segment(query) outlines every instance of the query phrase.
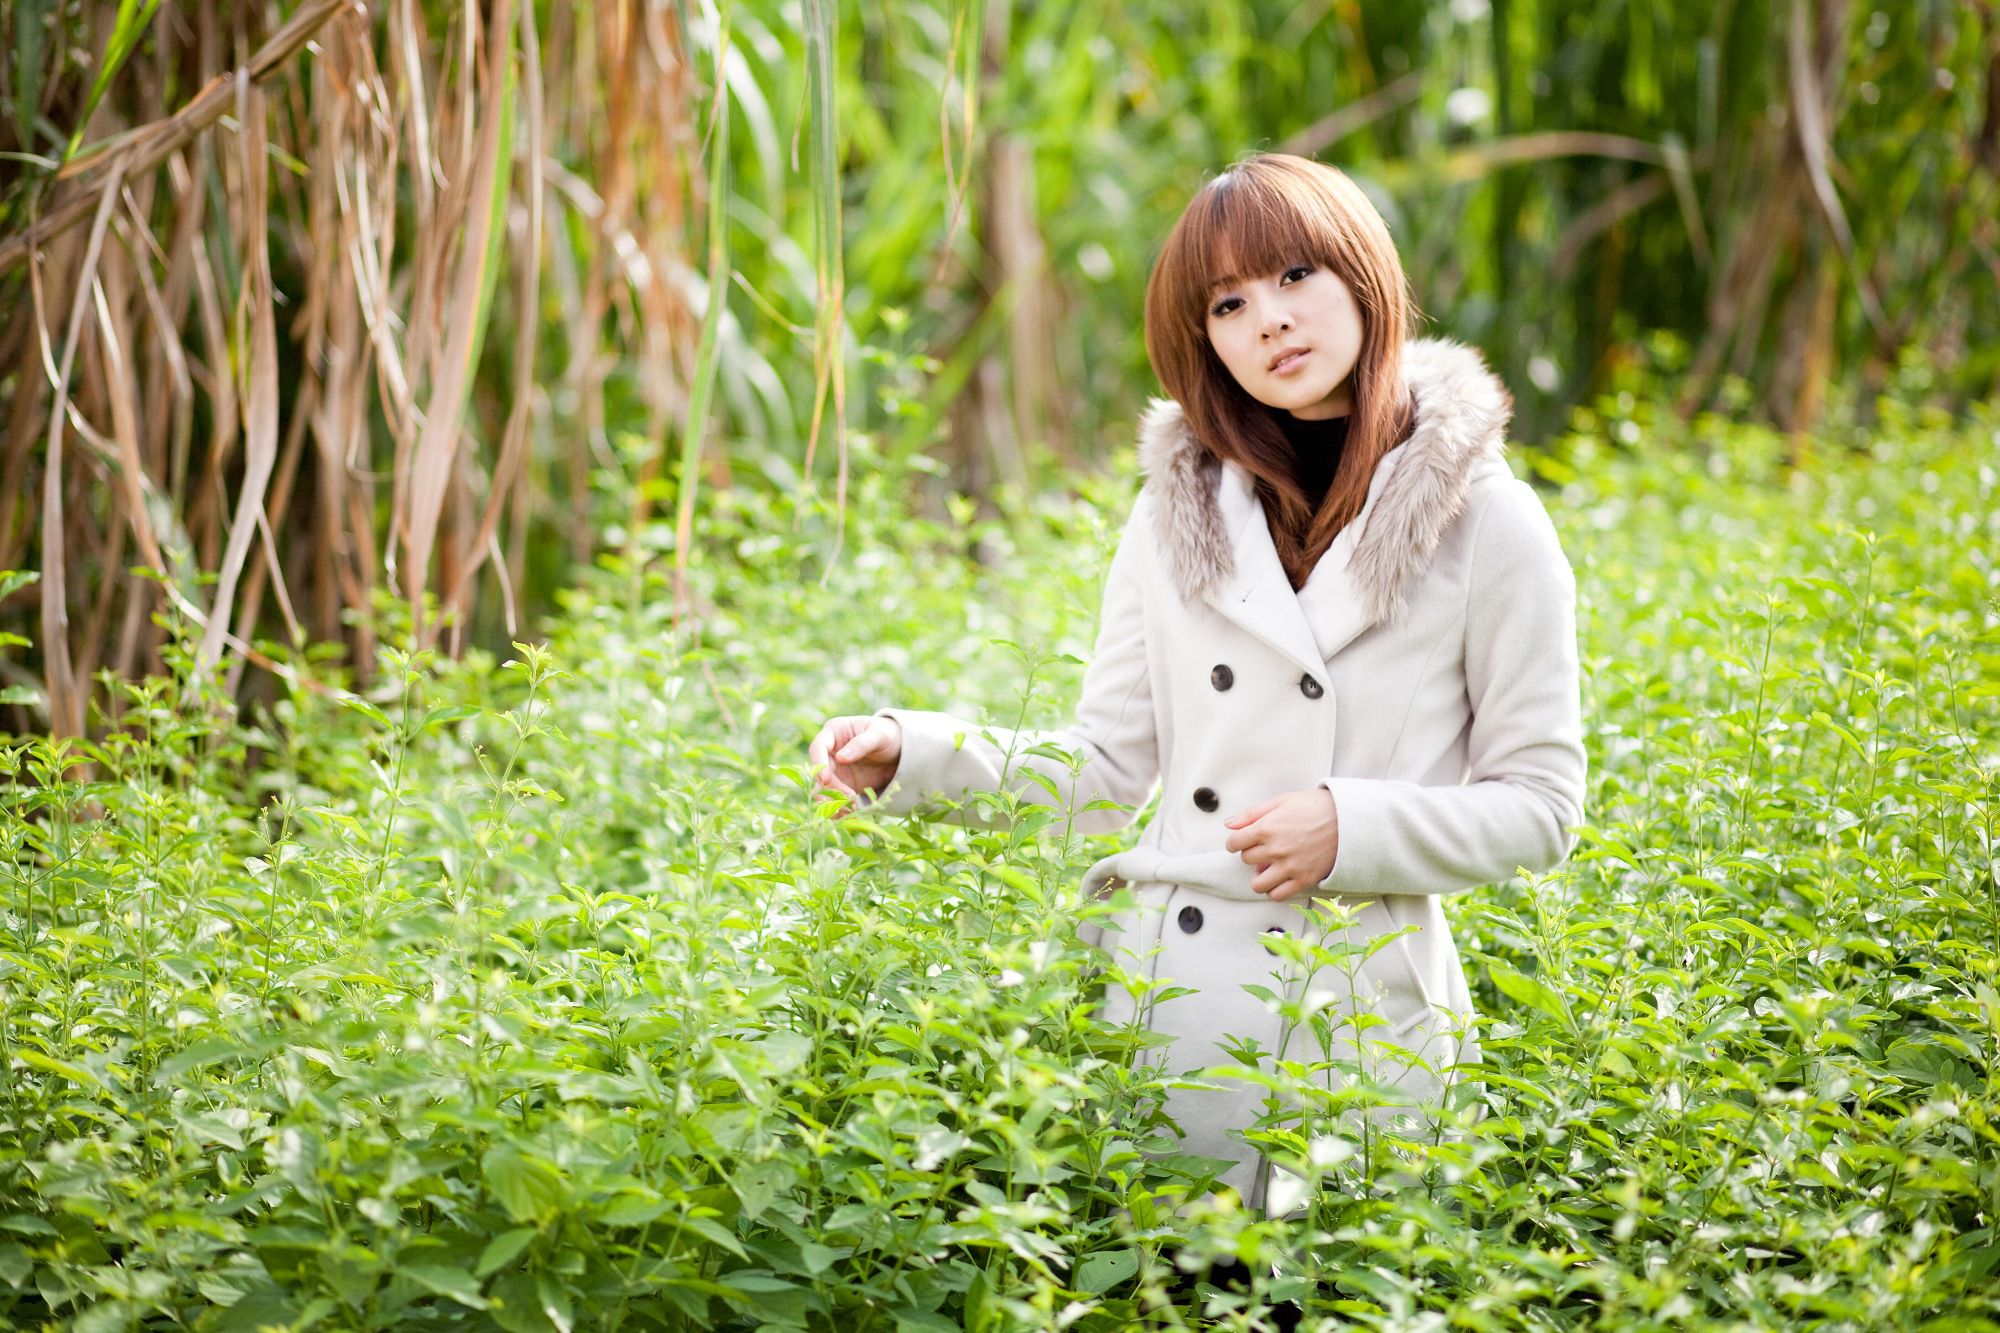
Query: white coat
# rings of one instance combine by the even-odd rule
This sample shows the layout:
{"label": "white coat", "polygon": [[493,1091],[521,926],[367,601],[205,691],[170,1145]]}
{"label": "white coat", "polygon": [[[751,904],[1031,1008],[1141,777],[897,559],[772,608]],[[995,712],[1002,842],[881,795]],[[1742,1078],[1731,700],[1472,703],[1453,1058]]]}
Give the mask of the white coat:
{"label": "white coat", "polygon": [[[1176,1072],[1233,1063],[1223,1039],[1255,1037],[1268,1058],[1325,1059],[1245,985],[1298,997],[1302,978],[1265,947],[1265,931],[1307,929],[1306,897],[1335,896],[1359,911],[1350,942],[1414,927],[1363,961],[1353,977],[1321,970],[1309,983],[1331,991],[1337,1013],[1360,1007],[1380,1017],[1359,1047],[1373,1075],[1418,1099],[1436,1096],[1477,1053],[1469,992],[1439,896],[1558,864],[1574,845],[1585,785],[1572,571],[1538,495],[1501,458],[1513,401],[1474,349],[1443,338],[1407,342],[1403,372],[1416,404],[1414,432],[1378,462],[1365,504],[1295,593],[1286,578],[1248,472],[1217,460],[1188,431],[1177,402],[1155,398],[1140,423],[1141,488],[1109,568],[1096,644],[1071,726],[1017,735],[938,712],[883,707],[902,727],[899,772],[871,808],[972,824],[984,818],[954,802],[1005,783],[1027,800],[1065,806],[1081,833],[1122,828],[1160,792],[1159,808],[1132,846],[1090,866],[1083,887],[1100,897],[1130,886],[1129,905],[1084,930],[1129,970],[1196,992],[1135,1008],[1124,989],[1108,986],[1102,1017],[1137,1021],[1174,1039],[1154,1057]],[[1321,785],[1333,795],[1339,834],[1334,869],[1311,894],[1276,903],[1250,889],[1255,870],[1226,846],[1224,820],[1256,802]],[[1228,1131],[1250,1128],[1266,1094],[1248,1081],[1213,1080],[1221,1089],[1175,1089],[1166,1103],[1189,1151],[1237,1161],[1222,1178],[1252,1207],[1284,1212],[1293,1201],[1257,1152]],[[1065,764],[1023,752],[1043,741],[1085,757],[1073,785]],[[1054,780],[1061,802],[1024,774],[1030,767]],[[1099,799],[1131,809],[1082,811]],[[1353,1044],[1327,1055],[1356,1059]]]}

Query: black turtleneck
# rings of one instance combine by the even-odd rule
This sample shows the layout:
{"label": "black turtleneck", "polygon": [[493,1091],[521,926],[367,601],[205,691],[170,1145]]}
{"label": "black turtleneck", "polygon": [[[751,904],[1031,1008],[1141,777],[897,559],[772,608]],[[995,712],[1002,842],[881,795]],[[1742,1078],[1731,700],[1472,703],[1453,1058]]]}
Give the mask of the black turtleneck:
{"label": "black turtleneck", "polygon": [[1292,449],[1295,475],[1313,510],[1317,511],[1330,485],[1344,450],[1350,421],[1349,414],[1314,421],[1302,419],[1285,410],[1279,410],[1275,414]]}

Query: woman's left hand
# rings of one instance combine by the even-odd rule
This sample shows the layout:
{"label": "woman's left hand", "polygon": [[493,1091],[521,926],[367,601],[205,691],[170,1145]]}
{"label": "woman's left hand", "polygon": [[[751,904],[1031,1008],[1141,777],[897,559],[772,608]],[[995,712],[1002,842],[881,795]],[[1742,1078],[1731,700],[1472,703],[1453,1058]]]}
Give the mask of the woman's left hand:
{"label": "woman's left hand", "polygon": [[1228,850],[1240,852],[1244,861],[1256,871],[1251,888],[1279,902],[1314,888],[1330,874],[1338,857],[1338,813],[1332,794],[1322,786],[1286,793],[1252,806],[1224,821],[1233,831],[1224,842]]}

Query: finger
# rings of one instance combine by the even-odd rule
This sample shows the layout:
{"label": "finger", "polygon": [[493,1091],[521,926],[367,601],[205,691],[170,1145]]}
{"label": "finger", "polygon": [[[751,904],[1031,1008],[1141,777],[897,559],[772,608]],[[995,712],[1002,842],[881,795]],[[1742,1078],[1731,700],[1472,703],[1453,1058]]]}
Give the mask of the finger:
{"label": "finger", "polygon": [[1225,821],[1225,825],[1232,828],[1238,828],[1261,817],[1275,807],[1277,799],[1257,803],[1247,808]]}
{"label": "finger", "polygon": [[870,729],[859,732],[847,741],[837,752],[835,757],[843,761],[850,762],[866,757],[874,753],[880,748],[883,738],[879,732]]}
{"label": "finger", "polygon": [[1287,863],[1274,863],[1265,867],[1264,880],[1264,890],[1273,901],[1282,901],[1297,891],[1300,886],[1300,882]]}

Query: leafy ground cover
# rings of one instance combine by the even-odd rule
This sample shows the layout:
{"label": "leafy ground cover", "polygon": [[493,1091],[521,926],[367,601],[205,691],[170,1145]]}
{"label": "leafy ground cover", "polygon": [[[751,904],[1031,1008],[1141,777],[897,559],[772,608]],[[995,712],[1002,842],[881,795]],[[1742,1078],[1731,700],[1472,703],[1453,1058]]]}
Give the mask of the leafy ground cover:
{"label": "leafy ground cover", "polygon": [[[606,564],[567,597],[542,646],[450,663],[397,659],[369,701],[346,707],[304,691],[248,725],[218,725],[185,674],[130,688],[111,739],[62,751],[34,737],[1,744],[0,1322],[24,1328],[987,1329],[1248,1326],[1269,1302],[1304,1298],[1311,1320],[1389,1329],[1990,1328],[1998,1326],[2000,895],[1993,842],[2000,753],[2000,415],[1956,424],[1889,404],[1858,447],[1820,441],[1808,472],[1784,471],[1785,440],[1708,418],[1682,430],[1625,398],[1605,401],[1536,465],[1579,577],[1591,751],[1590,828],[1565,866],[1450,901],[1486,1027],[1459,1134],[1428,1142],[1272,1117],[1259,1136],[1306,1181],[1304,1215],[1272,1221],[1206,1195],[1204,1163],[1170,1155],[1147,1044],[1089,1017],[1103,974],[1078,938],[1077,873],[1127,833],[1083,838],[1056,812],[997,802],[998,828],[822,817],[808,796],[803,745],[823,716],[897,702],[1043,725],[1065,716],[1094,627],[1098,582],[1133,484],[1128,467],[989,519],[908,517],[909,470],[862,451],[842,562],[820,579],[829,522],[762,488],[714,498],[697,557],[703,641],[675,637],[665,573]],[[1250,1294],[1171,1282],[1227,1255],[1260,1274]],[[1265,1065],[1273,1084],[1311,1087],[1317,1070]]]}

